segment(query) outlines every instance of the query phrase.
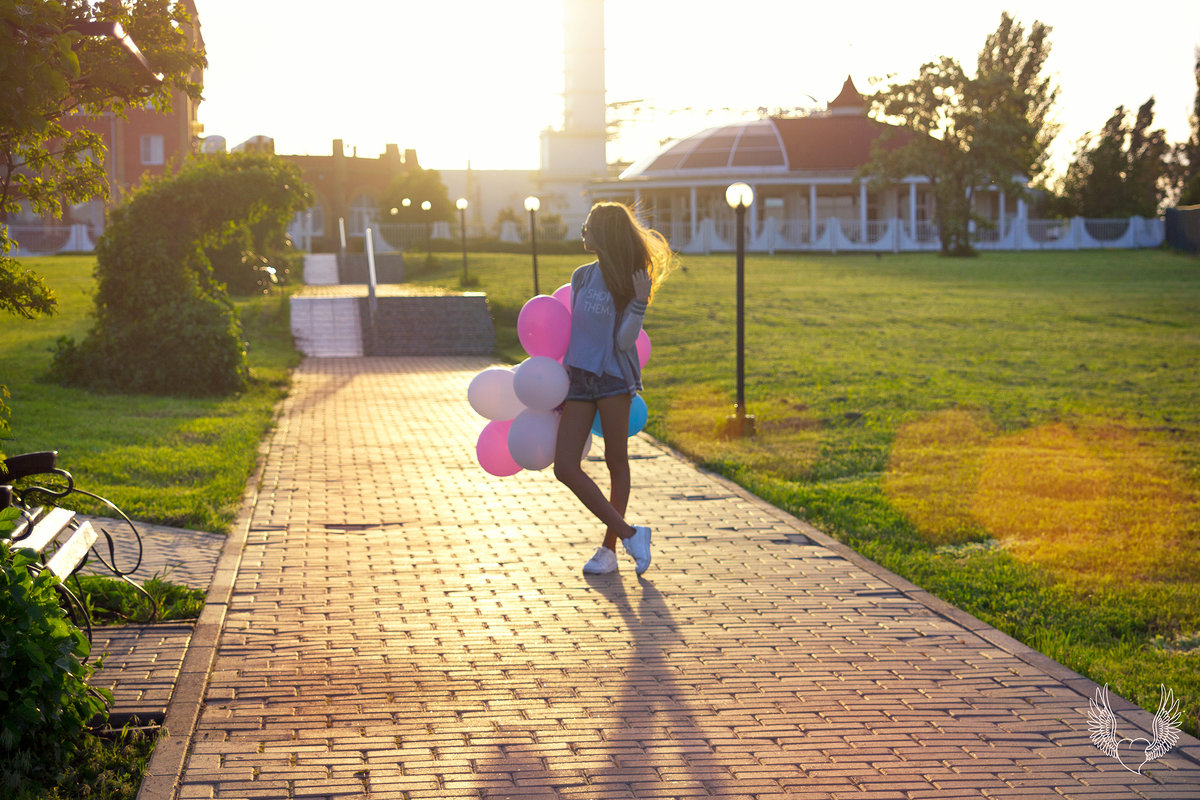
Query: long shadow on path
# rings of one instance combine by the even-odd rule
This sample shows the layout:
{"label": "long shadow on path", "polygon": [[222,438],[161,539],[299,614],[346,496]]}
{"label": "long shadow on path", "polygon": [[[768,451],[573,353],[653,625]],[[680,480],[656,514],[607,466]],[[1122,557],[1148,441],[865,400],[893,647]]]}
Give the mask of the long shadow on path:
{"label": "long shadow on path", "polygon": [[612,701],[612,724],[605,732],[604,748],[613,765],[591,776],[592,784],[609,784],[611,788],[627,787],[633,796],[650,789],[658,793],[674,790],[687,795],[701,789],[717,797],[732,793],[737,781],[728,767],[721,765],[716,745],[698,720],[705,712],[688,699],[703,689],[683,665],[695,659],[688,656],[689,644],[674,617],[667,600],[651,579],[637,577],[637,592],[631,598],[624,576],[612,574],[587,577],[587,582],[614,606],[632,637],[632,650],[623,658],[615,658],[623,678],[622,693]]}

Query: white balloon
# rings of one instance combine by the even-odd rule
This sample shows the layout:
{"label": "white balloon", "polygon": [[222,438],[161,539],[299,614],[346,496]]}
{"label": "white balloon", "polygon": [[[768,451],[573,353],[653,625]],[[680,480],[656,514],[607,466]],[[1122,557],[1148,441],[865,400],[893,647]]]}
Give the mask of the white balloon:
{"label": "white balloon", "polygon": [[532,356],[516,367],[513,384],[516,397],[528,408],[543,411],[549,411],[560,405],[566,398],[569,382],[565,368],[555,359],[544,356]]}
{"label": "white balloon", "polygon": [[559,422],[559,415],[553,412],[528,409],[519,414],[513,421],[508,436],[509,452],[515,462],[526,470],[543,470],[553,463]]}
{"label": "white balloon", "polygon": [[514,372],[508,368],[494,367],[483,370],[473,378],[468,388],[468,400],[473,409],[483,417],[496,421],[504,421],[514,419],[526,407],[517,397],[514,390]]}

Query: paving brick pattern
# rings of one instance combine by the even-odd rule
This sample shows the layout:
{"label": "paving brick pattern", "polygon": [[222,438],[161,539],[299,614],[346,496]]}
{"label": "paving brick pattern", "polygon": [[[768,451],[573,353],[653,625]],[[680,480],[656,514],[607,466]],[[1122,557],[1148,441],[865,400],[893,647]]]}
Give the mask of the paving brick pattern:
{"label": "paving brick pattern", "polygon": [[[141,538],[140,566],[130,576],[136,583],[143,583],[153,577],[202,590],[209,586],[225,536],[220,534],[171,527],[135,521],[135,525]],[[116,568],[126,570],[138,563],[139,553],[138,542],[129,532],[124,522],[117,519],[83,516],[99,530],[109,532],[112,538]],[[111,576],[112,572],[93,555],[82,570],[86,574]],[[107,540],[102,534],[96,546],[109,563],[114,563],[107,548]]]}
{"label": "paving brick pattern", "polygon": [[97,627],[93,629],[92,656],[103,655],[102,666],[90,681],[92,685],[105,688],[112,692],[114,701],[110,708],[110,723],[119,728],[133,716],[144,722],[162,720],[174,689],[182,662],[191,638],[192,627],[191,623],[166,623],[168,624]]}
{"label": "paving brick pattern", "polygon": [[639,580],[624,555],[620,574],[586,579],[579,570],[600,539],[599,527],[549,472],[492,479],[474,464],[474,441],[483,424],[465,402],[466,387],[486,359],[376,359],[304,361],[271,439],[207,693],[178,792],[182,798],[694,798],[1195,798],[1200,768],[1180,750],[1168,754],[1144,776],[1131,774],[1089,744],[1085,697],[1054,671],[1030,664],[855,563],[800,522],[695,469],[648,440],[634,439],[632,519],[654,526],[654,566]]}

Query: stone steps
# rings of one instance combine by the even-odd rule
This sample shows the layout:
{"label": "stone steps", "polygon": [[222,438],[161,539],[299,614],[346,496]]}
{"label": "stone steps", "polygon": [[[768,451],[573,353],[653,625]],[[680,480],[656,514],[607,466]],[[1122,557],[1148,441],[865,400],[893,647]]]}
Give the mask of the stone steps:
{"label": "stone steps", "polygon": [[[291,297],[291,330],[299,351],[311,357],[490,355],[495,347],[494,329],[485,294],[480,293],[440,294],[417,290],[402,284],[388,283],[377,286],[376,312],[373,329],[367,287],[361,284],[337,284],[337,257],[311,254],[306,256],[304,272],[308,286]],[[309,280],[327,280],[332,269],[332,282],[314,284]]]}
{"label": "stone steps", "polygon": [[291,330],[298,350],[308,357],[357,357],[363,355],[362,325],[360,311],[360,300],[355,297],[335,297],[305,296],[301,294],[291,296]]}
{"label": "stone steps", "polygon": [[303,280],[306,285],[333,285],[339,282],[338,262],[336,254],[306,254],[304,260]]}

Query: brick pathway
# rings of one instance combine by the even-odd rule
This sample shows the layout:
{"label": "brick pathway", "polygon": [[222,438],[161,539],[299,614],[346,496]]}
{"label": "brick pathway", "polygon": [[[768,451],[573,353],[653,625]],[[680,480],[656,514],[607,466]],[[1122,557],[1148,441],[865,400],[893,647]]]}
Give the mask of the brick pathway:
{"label": "brick pathway", "polygon": [[[162,720],[176,685],[182,664],[192,639],[192,624],[188,622],[142,625],[94,626],[92,638],[92,656],[101,666],[90,681],[93,685],[109,689],[114,697],[109,716],[109,722],[118,728],[134,717],[143,722]],[[180,584],[203,590],[210,585],[225,535],[181,529],[137,521],[136,526],[141,537],[141,564],[131,577],[140,584],[155,576]],[[110,518],[83,516],[101,530],[109,530],[113,537],[117,567],[127,570],[138,562],[138,541],[127,532],[122,521]],[[92,557],[84,568],[85,574],[112,575],[107,567]],[[103,535],[98,545],[107,559],[109,555]]]}
{"label": "brick pathway", "polygon": [[180,668],[191,639],[192,627],[191,623],[166,623],[152,625],[98,626],[93,629],[92,656],[103,654],[103,664],[90,681],[93,685],[105,688],[113,693],[114,701],[110,708],[109,723],[115,727],[121,727],[133,717],[143,722],[162,720],[177,681]]}
{"label": "brick pathway", "polygon": [[[141,540],[141,563],[131,577],[140,584],[150,578],[157,577],[173,583],[203,590],[209,586],[221,548],[227,538],[221,534],[177,528],[135,521]],[[124,522],[116,519],[81,515],[99,530],[108,530],[112,535],[117,567],[126,570],[138,562],[138,541],[129,534]],[[88,561],[83,570],[84,574],[113,575],[106,566],[93,557]],[[107,560],[109,556],[106,539],[102,535],[97,545]]]}
{"label": "brick pathway", "polygon": [[[474,441],[483,424],[464,401],[467,383],[487,361],[460,359],[308,359],[298,371],[267,451],[207,691],[178,789],[179,797],[564,798],[721,798],[1196,797],[1200,779],[1197,743],[1190,738],[1139,777],[1094,749],[1088,739],[1086,708],[1092,685],[855,557],[798,521],[687,465],[647,440],[634,440],[632,518],[654,526],[655,563],[640,581],[625,556],[619,575],[585,579],[580,570],[601,534],[580,505],[546,473],[489,478],[474,464]],[[1125,710],[1123,734],[1145,737],[1150,715]]]}

